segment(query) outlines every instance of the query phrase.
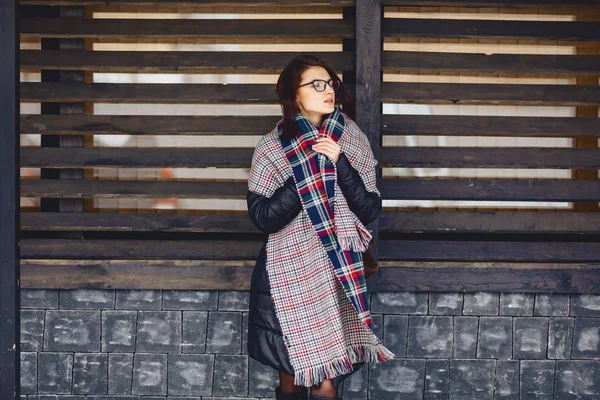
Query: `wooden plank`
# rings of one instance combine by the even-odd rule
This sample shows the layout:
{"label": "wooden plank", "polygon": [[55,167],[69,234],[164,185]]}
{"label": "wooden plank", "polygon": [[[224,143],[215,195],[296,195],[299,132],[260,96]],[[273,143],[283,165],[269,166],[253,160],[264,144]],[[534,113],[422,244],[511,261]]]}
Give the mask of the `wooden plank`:
{"label": "wooden plank", "polygon": [[117,115],[71,115],[67,116],[55,115],[20,115],[21,133],[27,134],[96,135],[120,135],[124,134],[135,135],[191,135],[195,134],[210,135],[263,135],[272,130],[281,118],[280,116],[139,116]]}
{"label": "wooden plank", "polygon": [[450,232],[491,233],[516,233],[520,232],[537,233],[561,233],[594,234],[600,233],[600,213],[550,212],[473,212],[433,211],[429,212],[423,211],[383,211],[380,217],[380,226],[381,232],[404,232],[429,233],[433,232],[446,233]]}
{"label": "wooden plank", "polygon": [[29,212],[21,213],[20,224],[21,230],[49,230],[56,231],[71,230],[92,231],[151,232],[207,232],[256,233],[260,231],[253,225],[247,213],[239,214],[146,214],[112,213],[87,213],[78,215],[73,213],[48,213]]}
{"label": "wooden plank", "polygon": [[386,6],[408,6],[431,7],[472,7],[483,8],[487,7],[496,8],[533,8],[546,7],[567,9],[567,11],[572,8],[596,8],[600,6],[597,0],[574,0],[566,2],[562,0],[382,0],[382,4]]}
{"label": "wooden plank", "polygon": [[384,51],[382,57],[382,69],[386,72],[418,72],[423,73],[428,72],[432,73],[447,72],[459,73],[518,74],[541,74],[596,75],[600,74],[600,55],[540,55],[518,54],[478,54],[434,52],[396,51]]}
{"label": "wooden plank", "polygon": [[255,19],[250,20],[230,19],[154,19],[150,20],[138,19],[87,19],[83,21],[77,18],[21,18],[20,23],[20,32],[23,37],[84,38],[105,39],[109,38],[118,39],[153,38],[158,39],[166,38],[189,39],[193,38],[216,39],[252,39],[264,38],[284,40],[297,39],[350,38],[354,36],[354,27],[351,21],[331,19],[319,20],[318,24],[309,23],[305,21],[294,19],[283,19],[279,21]]}
{"label": "wooden plank", "polygon": [[441,38],[503,40],[549,40],[572,41],[600,41],[600,22],[526,21],[494,20],[429,19],[419,18],[384,18],[382,25],[382,33],[383,37],[402,38]]}
{"label": "wooden plank", "polygon": [[163,198],[167,197],[190,198],[229,198],[244,199],[247,191],[247,182],[183,181],[137,181],[115,180],[34,180],[26,179],[21,181],[21,196],[26,197],[82,198],[87,197],[112,198]]}
{"label": "wooden plank", "polygon": [[[279,73],[293,57],[302,53],[294,52],[228,52],[220,51],[216,52],[168,51],[92,51],[60,50],[21,50],[20,55],[20,64],[21,70],[35,70],[45,68],[64,70],[76,69],[81,70],[99,72],[191,73]],[[354,70],[355,64],[353,52],[317,52],[313,54],[323,59],[336,70]]]}
{"label": "wooden plank", "polygon": [[240,104],[270,104],[278,102],[277,93],[270,84],[125,84],[99,83],[44,82],[39,83],[25,82],[20,84],[21,102],[78,102],[87,101],[91,102],[124,103],[168,103],[175,104],[194,103],[215,104],[219,103]]}
{"label": "wooden plank", "polygon": [[93,260],[37,260],[21,260],[21,287],[31,289],[39,288],[52,289],[152,289],[175,290],[249,290],[254,260],[237,261],[231,260]]}
{"label": "wooden plank", "polygon": [[128,6],[198,6],[221,7],[247,7],[251,8],[262,7],[285,6],[319,7],[328,6],[335,6],[339,7],[346,6],[353,6],[356,0],[311,0],[307,1],[293,0],[262,0],[258,1],[224,0],[213,1],[207,0],[110,0],[109,2],[101,0],[20,0],[20,5],[68,5],[105,6],[108,4],[121,7]]}
{"label": "wooden plank", "polygon": [[[546,148],[530,148],[508,147],[493,148],[473,147],[382,147],[379,162],[386,167],[428,167],[451,168],[558,168],[566,169],[581,168],[600,169],[600,149]],[[48,159],[53,159],[53,155],[48,155]],[[74,158],[78,157],[74,153]],[[58,157],[54,160],[59,161]]]}
{"label": "wooden plank", "polygon": [[472,269],[464,268],[449,269],[409,268],[398,267],[392,268],[382,268],[372,279],[370,291],[401,291],[444,292],[448,291],[457,292],[517,292],[540,293],[600,293],[600,265],[596,264],[596,269],[548,269],[544,270],[510,269],[500,269],[496,268],[477,271]]}
{"label": "wooden plank", "polygon": [[491,136],[566,137],[587,136],[600,137],[600,118],[545,117],[464,116],[445,115],[382,115],[381,132],[386,135],[445,135],[468,136]]}
{"label": "wooden plank", "polygon": [[396,240],[386,239],[380,241],[380,258],[388,260],[427,261],[468,261],[541,262],[598,262],[600,258],[600,242],[536,242],[500,241],[426,240]]}
{"label": "wooden plank", "polygon": [[384,199],[460,200],[489,200],[512,201],[600,201],[600,182],[593,182],[562,180],[497,180],[475,179],[382,179],[379,188]]}
{"label": "wooden plank", "polygon": [[2,170],[0,177],[0,325],[0,399],[12,400],[19,398],[20,334],[19,285],[20,276],[19,263],[19,239],[18,224],[20,212],[19,205],[19,161],[17,149],[19,145],[18,138],[18,116],[20,112],[18,89],[17,83],[19,78],[18,59],[19,38],[17,34],[18,24],[18,4],[12,0],[0,1],[0,122],[0,139],[2,143],[0,151],[0,166]]}
{"label": "wooden plank", "polygon": [[146,168],[167,167],[174,168],[233,167],[250,168],[254,148],[165,148],[96,148],[74,149],[26,148],[21,149],[21,167],[71,168],[106,167],[125,167]]}
{"label": "wooden plank", "polygon": [[53,258],[82,259],[129,259],[142,258],[175,259],[226,260],[243,260],[256,259],[262,245],[262,241],[250,240],[125,240],[95,239],[84,240],[62,239],[21,239],[21,246],[22,258]]}
{"label": "wooden plank", "polygon": [[591,85],[555,85],[533,84],[474,84],[452,83],[415,83],[383,82],[381,93],[381,101],[388,103],[419,103],[442,104],[468,104],[553,105],[573,106],[582,105],[595,105],[600,104],[600,87]]}

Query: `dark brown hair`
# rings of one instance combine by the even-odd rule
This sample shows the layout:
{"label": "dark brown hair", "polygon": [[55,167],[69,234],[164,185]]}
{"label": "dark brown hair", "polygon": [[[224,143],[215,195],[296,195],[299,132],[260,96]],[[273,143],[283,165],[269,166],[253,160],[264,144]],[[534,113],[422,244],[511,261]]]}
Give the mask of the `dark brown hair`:
{"label": "dark brown hair", "polygon": [[[304,71],[310,67],[318,66],[324,68],[333,80],[340,80],[338,76],[331,67],[318,57],[310,55],[299,55],[290,61],[280,74],[277,83],[277,91],[284,118],[283,138],[290,139],[294,137],[296,133],[296,128],[295,117],[297,112],[296,101],[295,103],[297,89],[301,81],[301,76]],[[342,84],[339,89],[335,92],[335,102],[347,116],[353,119],[355,118],[355,108],[354,103]]]}

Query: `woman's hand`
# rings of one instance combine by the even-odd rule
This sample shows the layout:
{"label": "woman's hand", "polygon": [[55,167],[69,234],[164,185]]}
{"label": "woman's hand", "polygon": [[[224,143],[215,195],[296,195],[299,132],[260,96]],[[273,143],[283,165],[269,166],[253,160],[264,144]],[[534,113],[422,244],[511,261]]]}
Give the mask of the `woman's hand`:
{"label": "woman's hand", "polygon": [[319,137],[316,142],[312,147],[313,150],[317,152],[322,153],[328,156],[332,159],[334,163],[337,163],[339,156],[341,152],[341,147],[332,139],[328,137]]}

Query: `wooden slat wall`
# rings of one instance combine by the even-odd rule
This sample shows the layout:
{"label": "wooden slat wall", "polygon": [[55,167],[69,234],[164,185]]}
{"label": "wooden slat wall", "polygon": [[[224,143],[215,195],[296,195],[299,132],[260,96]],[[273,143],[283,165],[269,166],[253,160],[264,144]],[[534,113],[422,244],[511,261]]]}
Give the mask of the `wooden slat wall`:
{"label": "wooden slat wall", "polygon": [[[160,20],[75,18],[64,15],[75,4],[88,10],[151,10],[184,7],[210,7],[207,12],[256,10],[257,4],[237,1],[163,3],[151,0],[92,1],[58,0],[20,0],[24,10],[21,26],[22,40],[110,41],[119,40],[214,43],[308,43],[321,41],[355,43],[341,51],[315,52],[349,79],[347,87],[357,101],[357,122],[369,138],[381,168],[517,168],[597,171],[600,167],[600,154],[597,148],[384,147],[385,138],[416,135],[600,138],[600,122],[596,115],[583,118],[503,116],[383,115],[381,103],[410,104],[549,105],[595,108],[600,104],[600,54],[573,55],[471,54],[383,50],[384,39],[452,38],[561,40],[594,44],[600,40],[600,19],[574,22],[446,20],[419,18],[385,18],[386,6],[452,7],[509,8],[549,7],[567,14],[560,2],[478,1],[335,1],[311,2],[314,14],[340,11],[345,6],[344,19],[327,19],[311,25],[293,18],[307,4],[291,0],[259,2],[265,14],[278,7],[288,13],[285,20],[251,19],[229,20]],[[600,213],[561,212],[389,209],[370,228],[375,230],[382,272],[369,281],[373,290],[412,290],[600,292]],[[105,212],[66,213],[50,209],[22,214],[22,287],[157,288],[186,289],[249,289],[249,277],[263,238],[243,212],[152,214]],[[275,74],[297,53],[285,51],[135,51],[95,51],[91,49],[42,46],[42,50],[21,50],[21,72],[52,71],[56,76],[100,72],[122,73]],[[43,79],[39,82],[21,82],[22,103],[62,104],[65,111],[73,104],[114,103],[143,103],[268,105],[278,103],[273,84],[111,83]],[[81,141],[100,135],[163,135],[258,136],[270,131],[280,117],[265,115],[239,116],[175,116],[98,115],[64,112],[21,116],[21,133]],[[249,168],[253,149],[248,147],[184,148],[21,148],[21,166],[46,171],[86,171],[92,168]],[[573,180],[380,178],[378,184],[384,200],[553,201],[596,203],[600,200],[600,185],[597,180]],[[96,198],[131,199],[245,199],[246,182],[228,179],[179,181],[92,179],[63,176],[68,179],[22,179],[22,197],[59,199],[67,205]],[[382,80],[382,73],[556,74],[588,77],[578,85],[539,85],[391,82]],[[571,3],[577,10],[598,10],[596,2],[581,0]],[[58,9],[60,17],[38,17],[35,12]]]}

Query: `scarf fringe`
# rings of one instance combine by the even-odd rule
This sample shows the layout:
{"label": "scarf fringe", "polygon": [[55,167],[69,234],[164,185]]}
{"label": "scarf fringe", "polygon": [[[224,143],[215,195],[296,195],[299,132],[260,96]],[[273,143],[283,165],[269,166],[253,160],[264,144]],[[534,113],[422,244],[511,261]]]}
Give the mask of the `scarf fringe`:
{"label": "scarf fringe", "polygon": [[348,346],[346,352],[346,357],[337,358],[320,365],[307,368],[295,371],[294,385],[309,387],[319,383],[326,379],[331,379],[337,376],[346,374],[352,372],[354,363],[363,362],[372,362],[376,363],[394,359],[395,355],[380,343],[376,345],[358,345]]}
{"label": "scarf fringe", "polygon": [[338,235],[338,241],[342,250],[347,250],[357,252],[362,252],[366,251],[369,247],[369,241],[365,242],[355,235],[351,236],[346,236]]}

